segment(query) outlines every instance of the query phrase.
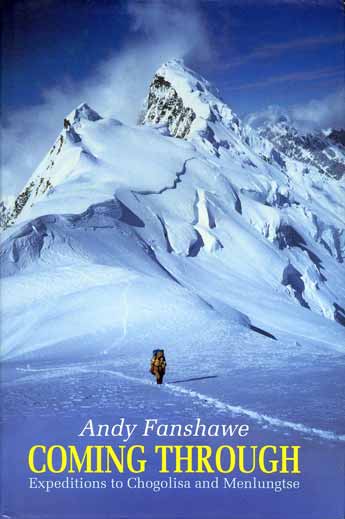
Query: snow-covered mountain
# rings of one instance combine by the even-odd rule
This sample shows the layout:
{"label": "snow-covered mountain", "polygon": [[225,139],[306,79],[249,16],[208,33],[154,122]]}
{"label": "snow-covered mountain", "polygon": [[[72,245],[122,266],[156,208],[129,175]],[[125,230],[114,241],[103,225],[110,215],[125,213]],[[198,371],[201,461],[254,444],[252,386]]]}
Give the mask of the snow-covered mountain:
{"label": "snow-covered mountain", "polygon": [[84,102],[62,121],[62,131],[5,216],[1,256],[4,297],[3,355],[8,358],[24,354],[39,355],[75,352],[86,355],[122,348],[139,348],[144,344],[166,344],[173,349],[186,342],[202,351],[203,344],[224,346],[234,340],[256,342],[265,336],[277,350],[300,343],[344,350],[345,303],[344,264],[345,250],[343,169],[345,164],[345,148],[324,136],[301,137],[282,120],[273,127],[254,129],[242,122],[208,82],[176,60],[161,66],[154,76],[138,126],[128,126],[117,120],[103,118]]}
{"label": "snow-covered mountain", "polygon": [[[344,130],[330,130],[323,132],[319,131],[311,132],[303,132],[295,127],[289,117],[278,112],[275,117],[267,117],[267,119],[259,121],[255,128],[259,135],[273,143],[276,149],[289,157],[306,164],[306,174],[308,171],[308,166],[312,165],[322,174],[326,174],[338,180],[344,176],[345,172],[345,134]],[[256,119],[255,114],[248,117],[249,122],[255,123]]]}

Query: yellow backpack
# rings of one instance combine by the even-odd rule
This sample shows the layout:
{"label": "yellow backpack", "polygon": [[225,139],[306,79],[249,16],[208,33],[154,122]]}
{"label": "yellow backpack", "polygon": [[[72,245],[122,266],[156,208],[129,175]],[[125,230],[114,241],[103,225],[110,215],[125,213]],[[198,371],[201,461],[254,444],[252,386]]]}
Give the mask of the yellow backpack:
{"label": "yellow backpack", "polygon": [[154,367],[158,368],[165,369],[166,365],[166,363],[164,355],[164,350],[154,350],[153,352],[153,356],[151,360],[151,371]]}

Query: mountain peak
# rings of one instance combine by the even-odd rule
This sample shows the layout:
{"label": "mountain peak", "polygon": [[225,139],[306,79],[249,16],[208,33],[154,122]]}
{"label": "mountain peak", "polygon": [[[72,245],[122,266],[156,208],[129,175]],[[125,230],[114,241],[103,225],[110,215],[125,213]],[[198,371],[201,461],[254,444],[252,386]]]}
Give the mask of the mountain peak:
{"label": "mountain peak", "polygon": [[175,87],[179,87],[179,81],[181,82],[180,86],[181,88],[183,83],[185,88],[188,85],[190,92],[198,91],[196,92],[205,92],[207,91],[219,97],[219,92],[209,81],[185,65],[184,61],[181,59],[172,59],[161,65],[157,70],[155,75],[164,77],[172,82]]}
{"label": "mountain peak", "polygon": [[65,128],[68,127],[68,123],[71,125],[80,123],[82,119],[90,121],[96,121],[102,119],[102,117],[86,103],[84,102],[76,107],[65,119]]}
{"label": "mountain peak", "polygon": [[142,123],[152,125],[165,124],[168,128],[171,135],[178,138],[190,138],[197,134],[205,136],[210,133],[210,123],[221,122],[230,130],[238,131],[239,125],[239,120],[229,107],[222,101],[216,88],[207,80],[186,66],[182,60],[173,59],[160,66],[156,72],[150,85],[149,93]]}

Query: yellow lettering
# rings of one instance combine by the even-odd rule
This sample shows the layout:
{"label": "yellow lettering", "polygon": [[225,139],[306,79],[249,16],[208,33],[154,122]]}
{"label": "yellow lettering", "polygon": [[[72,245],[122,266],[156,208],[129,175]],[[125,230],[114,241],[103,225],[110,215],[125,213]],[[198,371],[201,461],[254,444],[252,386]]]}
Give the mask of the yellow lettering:
{"label": "yellow lettering", "polygon": [[70,458],[69,473],[75,473],[74,464],[75,464],[77,468],[77,472],[81,472],[84,464],[86,461],[86,467],[85,472],[88,473],[93,472],[92,467],[92,449],[93,447],[89,445],[85,449],[84,455],[81,460],[75,445],[69,445],[70,454]]}
{"label": "yellow lettering", "polygon": [[156,444],[154,453],[161,453],[161,465],[160,472],[163,473],[168,473],[169,471],[167,467],[167,451],[173,452],[174,447],[173,446],[165,445],[157,445]]}
{"label": "yellow lettering", "polygon": [[248,474],[254,472],[254,471],[256,467],[256,454],[257,446],[252,446],[250,447],[252,454],[252,464],[250,468],[248,469],[245,468],[245,450],[247,447],[243,445],[239,445],[241,446],[238,446],[239,458],[238,463],[240,472]]}
{"label": "yellow lettering", "polygon": [[259,467],[262,472],[268,474],[277,472],[277,468],[279,461],[277,460],[269,460],[270,466],[271,468],[269,469],[266,467],[265,456],[267,450],[271,449],[275,455],[277,451],[277,447],[272,445],[266,445],[261,448],[259,454]]}
{"label": "yellow lettering", "polygon": [[139,467],[138,469],[135,469],[133,463],[133,453],[135,449],[139,449],[139,451],[143,454],[145,449],[143,445],[134,445],[129,448],[127,455],[127,465],[130,472],[135,473],[140,473],[145,471],[146,461],[145,459],[137,459],[137,460]]}
{"label": "yellow lettering", "polygon": [[[202,446],[197,446],[198,452],[198,463],[196,472],[199,473],[203,473],[204,471],[203,467],[205,467],[206,472],[213,473],[214,473],[214,469],[213,469],[208,461],[212,454],[212,449],[210,446],[204,445]],[[206,451],[205,455],[202,451]]]}
{"label": "yellow lettering", "polygon": [[41,469],[37,469],[34,462],[34,457],[37,449],[40,449],[45,455],[46,450],[46,446],[42,445],[36,445],[32,447],[31,446],[28,457],[28,464],[31,471],[35,473],[44,473],[46,470],[46,466],[47,465],[43,464]]}
{"label": "yellow lettering", "polygon": [[[66,451],[64,447],[60,445],[53,445],[48,449],[47,456],[47,466],[49,471],[53,473],[59,473],[63,472],[66,468],[67,464],[67,458]],[[60,454],[60,463],[59,468],[55,468],[53,460],[54,452],[59,450]]]}
{"label": "yellow lettering", "polygon": [[[285,474],[286,473],[291,473],[293,474],[300,473],[299,466],[299,452],[300,446],[280,446],[280,447],[282,451],[282,466],[280,472],[281,473]],[[287,468],[287,462],[289,461],[293,462],[293,469],[289,471]],[[293,453],[293,457],[288,457],[287,455],[287,451],[288,449],[292,449]]]}
{"label": "yellow lettering", "polygon": [[[233,471],[235,467],[236,457],[234,449],[231,446],[227,445],[222,445],[217,449],[215,458],[215,462],[217,470],[222,473],[229,473]],[[228,467],[224,470],[222,463],[222,456],[223,450],[227,450],[229,454],[229,463]]]}

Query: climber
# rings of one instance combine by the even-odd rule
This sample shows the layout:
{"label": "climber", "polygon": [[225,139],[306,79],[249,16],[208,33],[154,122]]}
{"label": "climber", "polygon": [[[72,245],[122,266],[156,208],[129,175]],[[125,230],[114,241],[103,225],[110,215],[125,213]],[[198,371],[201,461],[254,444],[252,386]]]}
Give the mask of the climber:
{"label": "climber", "polygon": [[156,378],[157,384],[162,384],[165,373],[166,366],[166,362],[164,354],[164,350],[160,349],[156,349],[158,350],[153,350],[153,355],[151,360],[151,364],[150,371]]}

